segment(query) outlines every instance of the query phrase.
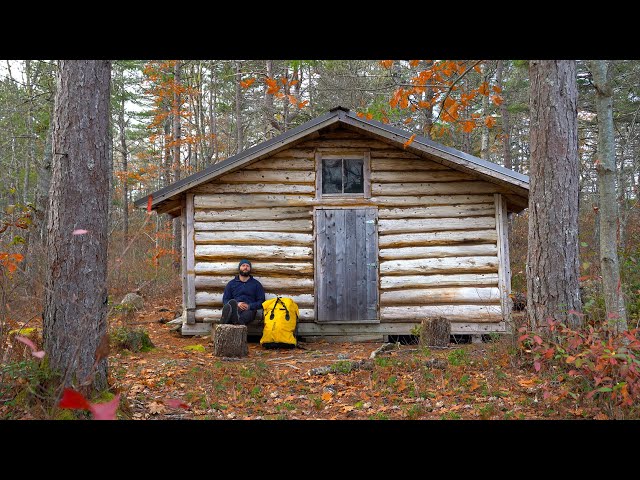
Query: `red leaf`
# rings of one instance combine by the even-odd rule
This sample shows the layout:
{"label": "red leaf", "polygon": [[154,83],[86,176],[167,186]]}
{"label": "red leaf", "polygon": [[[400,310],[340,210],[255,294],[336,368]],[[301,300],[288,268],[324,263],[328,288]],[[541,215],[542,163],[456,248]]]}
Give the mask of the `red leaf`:
{"label": "red leaf", "polygon": [[60,408],[78,409],[85,410],[91,410],[91,405],[82,394],[72,389],[65,388],[62,399],[60,400],[59,405]]}
{"label": "red leaf", "polygon": [[540,371],[541,367],[541,364],[538,360],[534,361],[534,368],[536,372]]}
{"label": "red leaf", "polygon": [[540,336],[536,335],[535,334],[533,338],[534,340],[537,344],[541,345],[543,342]]}
{"label": "red leaf", "polygon": [[119,405],[120,398],[120,394],[117,394],[111,401],[103,403],[97,404],[90,404],[90,409],[93,414],[94,420],[116,420],[116,412]]}
{"label": "red leaf", "polygon": [[167,405],[173,408],[179,408],[188,409],[189,407],[187,404],[178,399],[166,399],[165,402]]}
{"label": "red leaf", "polygon": [[148,196],[147,207],[147,213],[151,213],[152,209],[152,195],[150,195]]}

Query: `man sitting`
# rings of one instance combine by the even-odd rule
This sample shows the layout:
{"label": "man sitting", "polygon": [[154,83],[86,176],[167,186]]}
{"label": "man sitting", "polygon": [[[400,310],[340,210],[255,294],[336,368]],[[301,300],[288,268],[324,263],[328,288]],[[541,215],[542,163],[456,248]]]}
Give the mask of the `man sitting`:
{"label": "man sitting", "polygon": [[262,304],[265,300],[265,293],[262,284],[251,275],[251,263],[248,259],[243,259],[238,263],[239,274],[226,285],[223,296],[223,306],[221,319],[220,323],[227,324],[246,325],[255,320],[257,310],[262,309]]}

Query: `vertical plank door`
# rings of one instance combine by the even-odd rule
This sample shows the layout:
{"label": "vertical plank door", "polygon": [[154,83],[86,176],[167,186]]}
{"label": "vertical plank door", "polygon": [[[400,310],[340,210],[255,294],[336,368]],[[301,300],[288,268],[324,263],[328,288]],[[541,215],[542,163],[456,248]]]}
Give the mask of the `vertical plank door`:
{"label": "vertical plank door", "polygon": [[377,208],[355,208],[353,209],[316,209],[316,263],[315,267],[317,322],[373,323],[379,321],[378,308],[378,252],[377,229]]}

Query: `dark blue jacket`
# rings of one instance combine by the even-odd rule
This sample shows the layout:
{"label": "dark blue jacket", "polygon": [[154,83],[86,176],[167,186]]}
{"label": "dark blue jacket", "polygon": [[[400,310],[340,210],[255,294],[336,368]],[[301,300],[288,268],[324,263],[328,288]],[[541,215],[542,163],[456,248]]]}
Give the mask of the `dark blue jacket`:
{"label": "dark blue jacket", "polygon": [[251,310],[257,310],[262,309],[262,304],[265,300],[265,293],[262,284],[252,276],[245,282],[241,281],[238,275],[226,285],[223,296],[223,304],[227,304],[232,299],[249,304]]}

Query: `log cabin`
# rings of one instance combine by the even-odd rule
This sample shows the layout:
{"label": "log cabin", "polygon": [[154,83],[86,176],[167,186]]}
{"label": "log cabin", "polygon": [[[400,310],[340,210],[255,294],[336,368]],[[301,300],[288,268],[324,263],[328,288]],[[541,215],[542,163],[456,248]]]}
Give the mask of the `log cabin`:
{"label": "log cabin", "polygon": [[[528,205],[529,177],[417,135],[392,126],[360,117],[344,107],[336,107],[321,116],[136,200],[135,205],[182,218],[182,335],[207,335],[221,316],[223,287],[236,273],[240,258],[250,258],[253,274],[264,286],[267,299],[278,295],[292,298],[300,307],[298,335],[306,340],[387,341],[390,336],[414,335],[422,320],[434,316],[449,318],[452,334],[474,335],[509,332],[511,316],[508,214],[524,210]],[[263,323],[259,314],[248,333],[261,334]]]}

